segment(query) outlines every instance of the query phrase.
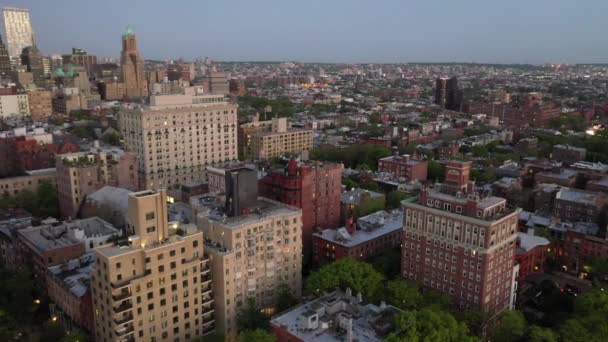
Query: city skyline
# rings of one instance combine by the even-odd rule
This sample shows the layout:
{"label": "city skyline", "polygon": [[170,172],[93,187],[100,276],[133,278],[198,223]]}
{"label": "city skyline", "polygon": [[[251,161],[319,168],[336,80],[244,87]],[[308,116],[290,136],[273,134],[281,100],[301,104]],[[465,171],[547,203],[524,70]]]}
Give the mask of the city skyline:
{"label": "city skyline", "polygon": [[[384,2],[381,6],[361,1],[326,4],[316,1],[300,4],[286,4],[274,1],[256,2],[202,4],[186,1],[167,3],[153,1],[142,4],[125,4],[112,0],[101,3],[82,3],[74,1],[44,2],[10,0],[4,5],[30,9],[33,29],[37,34],[38,45],[45,55],[64,53],[75,46],[100,56],[119,57],[119,36],[130,25],[138,36],[141,54],[146,59],[194,58],[208,56],[214,60],[235,61],[292,61],[316,63],[379,63],[438,62],[522,64],[563,63],[607,63],[608,48],[599,43],[603,30],[601,13],[605,13],[608,4],[598,1],[575,4],[564,1],[512,2],[505,8],[475,0],[462,4],[445,4],[441,2],[410,3]],[[173,17],[165,15],[177,9],[181,15]],[[131,14],[145,9],[146,15],[136,16]],[[118,7],[122,10],[108,13],[106,9]],[[93,16],[88,13],[107,13],[100,16]],[[68,10],[52,10],[58,6]]]}

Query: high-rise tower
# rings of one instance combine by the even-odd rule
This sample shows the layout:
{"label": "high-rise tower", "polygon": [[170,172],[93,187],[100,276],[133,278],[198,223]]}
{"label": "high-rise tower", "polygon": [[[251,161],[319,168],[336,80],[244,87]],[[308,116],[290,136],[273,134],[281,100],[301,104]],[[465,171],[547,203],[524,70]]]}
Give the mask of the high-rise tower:
{"label": "high-rise tower", "polygon": [[9,56],[8,51],[2,40],[2,38],[0,35],[0,79],[2,79],[10,77],[11,73],[10,57]]}
{"label": "high-rise tower", "polygon": [[28,9],[14,8],[3,8],[4,27],[6,36],[9,55],[11,59],[18,60],[23,49],[34,44],[34,38],[30,18],[30,14]]}
{"label": "high-rise tower", "polygon": [[122,37],[122,46],[121,59],[122,77],[125,88],[125,96],[128,98],[139,98],[147,96],[147,85],[144,70],[144,64],[139,54],[137,47],[136,37],[133,31],[128,27]]}

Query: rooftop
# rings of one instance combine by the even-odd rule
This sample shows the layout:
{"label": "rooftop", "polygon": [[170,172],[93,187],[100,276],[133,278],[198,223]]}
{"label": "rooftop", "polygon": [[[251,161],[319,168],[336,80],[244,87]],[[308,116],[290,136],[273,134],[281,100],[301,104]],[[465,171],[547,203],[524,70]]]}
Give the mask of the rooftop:
{"label": "rooftop", "polygon": [[66,221],[61,223],[57,222],[34,227],[27,228],[17,231],[21,236],[32,244],[38,251],[43,252],[72,245],[78,244],[89,238],[114,235],[118,233],[117,229],[107,222],[97,217],[87,218],[88,219],[75,220],[70,222]]}
{"label": "rooftop", "polygon": [[59,265],[52,266],[48,268],[49,273],[53,275],[53,277],[62,287],[70,292],[77,297],[81,297],[87,293],[89,287],[92,269],[95,263],[95,252],[91,252],[84,255],[79,258],[70,260]]}
{"label": "rooftop", "polygon": [[519,247],[524,251],[522,252],[527,252],[538,246],[545,246],[550,244],[550,241],[543,237],[533,235],[528,233],[518,232],[519,243]]}
{"label": "rooftop", "polygon": [[557,192],[556,196],[556,200],[561,200],[581,203],[587,205],[591,205],[596,206],[600,201],[602,196],[598,193],[586,192],[581,190],[567,189],[562,189]]}
{"label": "rooftop", "polygon": [[326,229],[321,232],[313,234],[324,239],[350,248],[374,239],[403,229],[403,211],[399,209],[391,211],[379,211],[366,216],[362,217],[357,220],[357,230],[351,234],[348,232],[347,228],[343,227],[338,229]]}
{"label": "rooftop", "polygon": [[262,218],[278,217],[301,212],[299,208],[294,207],[263,197],[259,197],[255,206],[249,208],[249,214],[231,217],[227,216],[224,211],[224,204],[221,196],[211,195],[206,194],[199,196],[191,197],[191,203],[197,212],[199,217],[204,217],[225,227],[231,229],[237,229],[241,227],[258,221]]}
{"label": "rooftop", "polygon": [[384,195],[380,193],[372,191],[359,188],[353,190],[344,192],[341,196],[341,202],[345,204],[351,204],[358,205],[360,201],[363,194],[369,194],[371,198],[376,198],[383,197]]}
{"label": "rooftop", "polygon": [[349,334],[353,341],[363,341],[378,342],[395,330],[395,316],[403,311],[391,306],[387,306],[383,303],[379,306],[363,302],[361,295],[351,296],[349,288],[345,291],[337,290],[324,296],[298,306],[271,319],[271,325],[283,327],[292,335],[305,342],[336,342],[347,341]]}

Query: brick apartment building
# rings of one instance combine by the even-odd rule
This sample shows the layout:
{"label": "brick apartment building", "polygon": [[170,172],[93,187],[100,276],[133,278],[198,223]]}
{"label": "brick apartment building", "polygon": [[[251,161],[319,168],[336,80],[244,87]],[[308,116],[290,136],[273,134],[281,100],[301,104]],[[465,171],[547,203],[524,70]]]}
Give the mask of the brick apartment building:
{"label": "brick apartment building", "polygon": [[359,218],[355,224],[352,219],[349,219],[346,226],[338,229],[326,229],[320,232],[313,234],[313,260],[316,265],[322,265],[346,257],[350,257],[355,259],[364,260],[401,244],[403,233],[403,214],[401,210],[396,210],[391,212],[381,211]]}
{"label": "brick apartment building", "polygon": [[316,228],[337,228],[340,224],[340,200],[342,188],[341,180],[343,168],[342,164],[314,162],[302,163],[298,164],[296,160],[292,158],[285,169],[273,170],[259,181],[260,195],[302,209],[302,238],[305,248],[311,248],[312,235]]}
{"label": "brick apartment building", "polygon": [[482,197],[475,191],[473,182],[469,181],[471,162],[453,162],[447,162],[445,182],[422,190],[418,202],[403,202],[404,214],[404,235],[402,253],[402,275],[428,288],[433,288],[448,294],[460,308],[478,308],[486,312],[490,318],[511,307],[514,299],[515,281],[513,261],[518,227],[518,210],[507,209],[505,199],[491,196]]}
{"label": "brick apartment building", "polygon": [[424,160],[413,160],[409,154],[400,155],[396,155],[383,158],[378,161],[378,171],[390,173],[392,175],[396,178],[404,178],[408,180],[413,180],[424,181],[427,179],[428,167],[428,161]]}

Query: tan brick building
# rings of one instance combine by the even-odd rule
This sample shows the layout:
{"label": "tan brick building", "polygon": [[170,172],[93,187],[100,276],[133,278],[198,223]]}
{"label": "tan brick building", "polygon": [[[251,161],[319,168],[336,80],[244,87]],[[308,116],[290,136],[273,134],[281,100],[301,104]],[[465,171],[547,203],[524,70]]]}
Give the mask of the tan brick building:
{"label": "tan brick building", "polygon": [[[228,200],[221,196],[202,195],[190,199],[196,216],[195,220],[205,236],[205,252],[209,255],[214,282],[214,288],[217,331],[232,340],[237,334],[237,313],[246,306],[248,298],[254,298],[257,306],[269,314],[273,313],[277,298],[276,289],[283,284],[289,287],[293,295],[297,297],[301,296],[302,232],[302,211],[297,208],[257,196],[257,184],[252,184],[250,176],[255,178],[255,171],[245,171],[251,174],[243,179],[240,171],[231,171],[227,178],[238,179],[232,186],[227,179]],[[235,216],[235,211],[243,213]]]}
{"label": "tan brick building", "polygon": [[176,225],[167,223],[167,196],[164,190],[156,192],[148,190],[131,194],[129,198],[129,222],[136,234],[129,237],[129,246],[107,246],[96,249],[96,261],[91,282],[93,299],[95,334],[95,341],[186,341],[208,333],[214,330],[213,301],[210,271],[203,252],[203,234],[192,225],[178,230]]}
{"label": "tan brick building", "polygon": [[125,96],[130,99],[137,98],[147,97],[148,93],[146,78],[146,75],[144,71],[144,63],[139,53],[137,46],[137,41],[134,33],[129,28],[123,35],[122,38],[121,64],[122,78],[125,88]]}
{"label": "tan brick building", "polygon": [[290,128],[286,118],[273,118],[270,131],[259,131],[247,135],[245,143],[249,145],[248,152],[244,157],[248,159],[270,159],[282,156],[288,154],[299,154],[305,151],[310,151],[313,146],[313,130],[307,129],[296,129]]}
{"label": "tan brick building", "polygon": [[42,118],[48,116],[52,113],[52,95],[50,91],[37,90],[39,91],[30,91],[27,93],[29,101],[30,114],[34,119],[38,118]]}
{"label": "tan brick building", "polygon": [[140,155],[140,178],[143,182],[141,188],[155,188],[163,186],[176,186],[180,183],[190,181],[203,181],[207,165],[237,159],[237,106],[226,101],[224,95],[203,95],[199,88],[192,87],[185,89],[185,94],[171,95],[151,95],[149,106],[138,106],[123,110],[120,114],[119,122],[127,150]]}

